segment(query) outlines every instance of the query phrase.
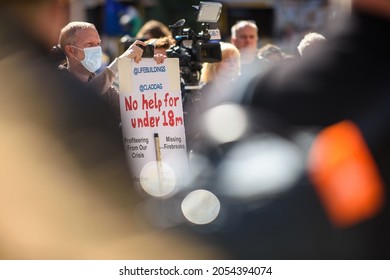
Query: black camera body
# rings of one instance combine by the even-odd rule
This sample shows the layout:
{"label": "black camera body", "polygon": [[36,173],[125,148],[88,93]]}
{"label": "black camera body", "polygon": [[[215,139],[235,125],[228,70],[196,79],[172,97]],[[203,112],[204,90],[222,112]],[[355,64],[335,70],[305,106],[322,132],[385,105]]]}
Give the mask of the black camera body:
{"label": "black camera body", "polygon": [[212,37],[209,31],[209,23],[202,23],[202,30],[197,35],[191,28],[184,28],[185,20],[182,19],[174,24],[169,26],[173,37],[176,41],[176,45],[168,50],[167,51],[167,57],[179,58],[180,64],[181,75],[186,86],[197,86],[199,83],[200,75],[202,67],[202,63],[207,62],[212,63],[221,61],[222,57],[220,45],[218,41],[212,40]]}
{"label": "black camera body", "polygon": [[146,44],[146,46],[140,45],[142,44],[137,44],[137,46],[141,48],[142,50],[143,48],[142,58],[153,58],[154,56],[154,45],[152,44]]}

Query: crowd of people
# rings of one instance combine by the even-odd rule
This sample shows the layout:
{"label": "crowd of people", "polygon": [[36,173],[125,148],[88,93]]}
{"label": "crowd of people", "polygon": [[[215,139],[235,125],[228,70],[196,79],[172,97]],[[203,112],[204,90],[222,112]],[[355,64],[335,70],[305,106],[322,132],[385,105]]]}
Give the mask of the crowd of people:
{"label": "crowd of people", "polygon": [[[133,187],[129,176],[120,134],[119,92],[114,83],[118,76],[118,58],[129,57],[139,64],[145,46],[153,43],[155,63],[163,63],[167,57],[166,51],[176,43],[166,28],[155,30],[164,25],[152,20],[139,31],[138,39],[102,70],[102,52],[100,35],[93,24],[85,22],[69,22],[68,2],[60,0],[40,0],[35,2],[21,1],[0,1],[0,77],[3,87],[0,99],[0,126],[2,130],[0,170],[0,207],[1,243],[0,259],[227,259],[346,259],[386,258],[390,256],[387,239],[390,233],[388,197],[389,175],[389,91],[387,66],[390,32],[390,4],[385,0],[354,0],[352,10],[343,27],[325,36],[314,31],[307,34],[296,48],[300,58],[285,52],[273,43],[259,48],[259,30],[255,22],[244,19],[231,27],[231,42],[221,42],[221,62],[203,64],[200,79],[201,100],[191,112],[197,116],[187,121],[187,140],[191,145],[193,162],[202,159],[204,172],[198,172],[194,185],[216,193],[221,203],[221,212],[215,220],[206,225],[179,223],[162,230],[145,223],[139,204],[142,199]],[[223,119],[239,121],[239,116],[246,116],[240,125],[248,128],[234,139],[223,142],[211,141],[200,116],[228,104],[230,110],[218,110]],[[64,56],[60,61],[49,53],[53,45],[58,45]]]}

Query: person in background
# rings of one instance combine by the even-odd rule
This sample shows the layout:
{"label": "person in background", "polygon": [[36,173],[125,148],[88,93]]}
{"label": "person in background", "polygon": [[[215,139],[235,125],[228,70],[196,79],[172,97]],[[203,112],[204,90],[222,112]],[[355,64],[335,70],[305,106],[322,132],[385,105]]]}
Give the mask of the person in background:
{"label": "person in background", "polygon": [[280,62],[284,59],[283,54],[283,53],[279,47],[273,44],[266,44],[266,45],[260,48],[258,52],[258,56],[259,56],[266,59],[270,62],[272,63],[276,63]]}
{"label": "person in background", "polygon": [[258,32],[258,28],[255,22],[247,20],[239,21],[231,27],[231,43],[239,49],[242,69],[242,73],[241,73],[244,78],[249,78],[256,73],[265,70],[262,68],[267,67],[267,61],[258,56],[258,43],[259,39]]}
{"label": "person in background", "polygon": [[[102,62],[102,55],[101,40],[98,32],[96,28],[93,24],[86,22],[71,22],[62,28],[59,37],[59,45],[65,54],[67,62],[65,65],[61,65],[59,69],[62,73],[71,74],[84,83],[89,83],[101,93],[112,109],[116,119],[120,120],[119,90],[112,85],[118,76],[118,57],[97,75],[96,72],[100,69]],[[142,48],[147,44],[137,39],[119,58],[127,57],[133,59],[137,63],[141,61],[143,50]],[[157,63],[162,63],[166,56],[156,54],[155,59]]]}
{"label": "person in background", "polygon": [[[204,101],[207,102],[206,106],[208,107],[212,106],[218,100],[222,100],[226,98],[230,92],[228,91],[231,89],[232,83],[236,81],[239,77],[241,72],[240,53],[237,47],[230,43],[225,42],[221,42],[220,45],[221,47],[222,59],[220,62],[210,63],[203,63],[200,81],[203,85],[202,90]],[[215,100],[214,102],[211,100]]]}
{"label": "person in background", "polygon": [[[59,31],[68,21],[68,0],[25,0],[11,1],[1,0],[0,5],[0,79],[2,86],[0,97],[0,128],[3,133],[0,142],[0,191],[1,259],[39,259],[43,260],[54,259],[177,259],[222,258],[208,245],[174,231],[157,230],[149,225],[139,205],[142,201],[133,188],[116,123],[106,105],[99,95],[73,76],[60,75],[57,70],[57,63],[50,58],[50,48],[57,43]],[[75,48],[80,53],[75,54],[81,60],[81,51]]]}
{"label": "person in background", "polygon": [[143,24],[143,25],[137,33],[136,36],[137,39],[145,41],[146,40],[154,38],[158,39],[163,37],[170,36],[171,36],[171,32],[167,26],[161,22],[156,20],[150,20]]}
{"label": "person in background", "polygon": [[326,38],[321,34],[315,32],[311,32],[306,34],[297,47],[297,49],[299,53],[302,58],[304,57],[311,56],[313,52],[315,55],[316,53],[317,48],[321,46],[326,40]]}
{"label": "person in background", "polygon": [[236,82],[240,75],[241,68],[240,61],[240,52],[233,44],[226,42],[220,42],[222,56],[222,60],[220,62],[210,63],[203,63],[200,80],[201,86],[199,98],[194,101],[189,101],[185,100],[184,108],[187,113],[186,118],[186,129],[187,143],[189,150],[197,148],[201,143],[199,142],[201,130],[199,117],[208,109],[223,102],[229,101],[234,93],[232,90],[234,82]]}
{"label": "person in background", "polygon": [[175,45],[175,40],[171,37],[173,36],[163,36],[165,37],[157,38],[151,38],[144,42],[147,44],[152,44],[154,47],[154,54],[160,54],[166,56],[166,53],[168,49]]}

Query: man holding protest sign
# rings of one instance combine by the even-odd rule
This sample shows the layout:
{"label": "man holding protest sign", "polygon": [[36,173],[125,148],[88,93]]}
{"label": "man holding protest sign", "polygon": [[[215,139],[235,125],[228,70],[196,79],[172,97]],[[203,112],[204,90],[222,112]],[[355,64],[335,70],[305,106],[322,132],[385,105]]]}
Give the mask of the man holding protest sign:
{"label": "man holding protest sign", "polygon": [[[102,55],[101,40],[98,31],[92,23],[75,21],[67,24],[61,31],[59,38],[59,45],[64,52],[67,59],[66,65],[62,65],[58,68],[65,73],[71,73],[82,82],[86,83],[90,82],[92,86],[102,93],[104,98],[108,103],[112,109],[116,118],[120,119],[118,90],[113,85],[113,84],[118,75],[117,58],[106,68],[98,74],[94,74],[101,68],[102,62]],[[136,63],[140,62],[143,54],[143,48],[147,45],[143,42],[137,39],[119,58],[126,57],[133,59]],[[154,60],[158,63],[164,62],[165,55],[156,55]]]}

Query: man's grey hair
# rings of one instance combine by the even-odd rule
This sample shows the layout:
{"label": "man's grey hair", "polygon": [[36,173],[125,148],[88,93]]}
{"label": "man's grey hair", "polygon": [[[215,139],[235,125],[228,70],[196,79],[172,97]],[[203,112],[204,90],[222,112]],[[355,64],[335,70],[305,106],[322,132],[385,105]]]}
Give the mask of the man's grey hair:
{"label": "man's grey hair", "polygon": [[237,34],[237,31],[243,28],[248,26],[251,27],[256,30],[257,33],[258,29],[258,28],[255,22],[247,20],[243,20],[239,21],[231,27],[231,38],[235,39]]}
{"label": "man's grey hair", "polygon": [[61,30],[59,37],[59,43],[60,47],[64,50],[65,46],[68,45],[73,45],[75,42],[75,38],[76,34],[79,30],[91,28],[92,29],[96,29],[95,25],[91,23],[79,21],[69,22],[65,27],[64,26]]}
{"label": "man's grey hair", "polygon": [[326,38],[322,35],[318,33],[314,32],[311,32],[306,34],[299,44],[297,48],[301,56],[303,55],[308,48],[323,42],[326,41]]}

